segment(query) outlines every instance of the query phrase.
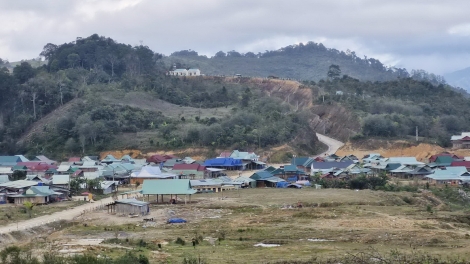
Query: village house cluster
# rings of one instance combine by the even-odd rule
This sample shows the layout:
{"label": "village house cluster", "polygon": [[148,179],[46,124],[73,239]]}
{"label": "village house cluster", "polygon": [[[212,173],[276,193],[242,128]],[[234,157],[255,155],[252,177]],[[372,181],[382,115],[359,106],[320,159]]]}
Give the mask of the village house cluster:
{"label": "village house cluster", "polygon": [[[301,188],[312,184],[313,177],[325,180],[348,180],[361,175],[378,175],[383,173],[394,177],[424,180],[431,184],[463,185],[470,183],[470,157],[462,157],[446,152],[431,156],[426,163],[417,161],[415,157],[392,157],[386,158],[377,153],[371,153],[361,158],[351,155],[341,157],[334,155],[319,157],[293,157],[290,164],[274,168],[259,160],[259,156],[254,153],[235,150],[222,153],[217,157],[201,161],[195,160],[190,157],[180,158],[173,155],[153,155],[145,159],[135,159],[128,155],[119,158],[109,155],[100,160],[97,156],[72,157],[67,161],[59,163],[44,156],[38,156],[31,160],[21,155],[11,156],[0,156],[0,203],[9,203],[22,204],[27,201],[41,204],[70,199],[70,183],[72,179],[99,180],[100,184],[99,192],[105,194],[116,193],[120,184],[142,185],[142,189],[137,191],[149,200],[151,195],[162,203],[165,195],[169,195],[169,201],[177,201],[178,195],[191,198],[192,194],[204,192],[220,192],[231,189],[264,187],[285,188]],[[132,205],[139,210],[144,210],[146,205],[132,199],[128,201],[124,199],[120,208]],[[23,172],[24,178],[14,179],[15,172]],[[254,171],[250,176],[242,176],[242,171]],[[116,203],[110,210],[116,210]]]}

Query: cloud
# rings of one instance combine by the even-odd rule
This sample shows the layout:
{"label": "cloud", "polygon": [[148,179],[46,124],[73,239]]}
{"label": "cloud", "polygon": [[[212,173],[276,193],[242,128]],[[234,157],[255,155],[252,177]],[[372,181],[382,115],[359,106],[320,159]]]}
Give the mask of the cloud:
{"label": "cloud", "polygon": [[60,44],[97,33],[127,44],[136,45],[141,41],[157,52],[169,55],[176,50],[191,49],[210,56],[221,50],[225,51],[234,50],[242,52],[252,51],[256,52],[280,48],[284,46],[310,41],[321,42],[327,47],[343,50],[349,49],[361,56],[378,58],[386,65],[397,65],[408,68],[421,68],[434,71],[439,74],[465,65],[468,61],[470,38],[470,10],[465,8],[468,4],[466,0],[443,1],[437,0],[401,0],[387,1],[365,0],[306,1],[300,0],[201,0],[197,1],[187,0],[172,1],[162,0],[92,0],[74,1],[52,0],[39,1],[17,0],[0,2],[0,16],[3,22],[0,31],[0,57],[14,61],[38,56],[45,44],[50,43]]}
{"label": "cloud", "polygon": [[463,24],[454,26],[448,29],[448,33],[451,35],[466,36],[470,36],[470,23],[466,23],[468,24]]}

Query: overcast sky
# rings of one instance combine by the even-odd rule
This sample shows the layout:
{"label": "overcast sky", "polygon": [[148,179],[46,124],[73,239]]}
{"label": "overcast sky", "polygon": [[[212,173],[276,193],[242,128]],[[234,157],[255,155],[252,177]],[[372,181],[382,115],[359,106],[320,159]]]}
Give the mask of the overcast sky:
{"label": "overcast sky", "polygon": [[293,44],[310,41],[321,42],[327,47],[342,50],[350,49],[359,55],[377,58],[385,64],[413,69],[422,69],[439,74],[470,67],[470,7],[468,0],[318,0],[196,0],[49,0],[35,1],[27,0],[0,0],[0,58],[12,61],[37,57],[46,43],[60,44],[96,33],[132,45],[143,43],[155,51],[167,55],[179,50],[191,49],[210,56],[221,50],[225,51],[236,50],[241,52],[270,50]]}

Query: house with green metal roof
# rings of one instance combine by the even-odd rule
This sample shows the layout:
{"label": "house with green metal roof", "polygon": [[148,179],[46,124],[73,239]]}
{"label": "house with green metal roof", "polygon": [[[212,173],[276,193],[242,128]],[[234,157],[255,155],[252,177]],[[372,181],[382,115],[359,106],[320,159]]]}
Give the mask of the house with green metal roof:
{"label": "house with green metal roof", "polygon": [[192,187],[189,179],[167,179],[163,180],[144,180],[142,185],[142,189],[141,193],[145,196],[147,196],[147,201],[150,201],[150,197],[151,195],[153,200],[155,196],[158,203],[158,195],[162,196],[160,202],[164,202],[164,198],[163,195],[170,195],[170,199],[175,199],[176,202],[178,195],[184,196],[185,202],[186,204],[186,198],[189,194],[189,200],[191,195],[196,193],[196,190],[192,189]]}
{"label": "house with green metal roof", "polygon": [[31,187],[21,194],[17,195],[12,195],[8,196],[9,199],[13,199],[14,203],[17,204],[24,204],[24,202],[31,202],[35,204],[44,204],[48,203],[52,201],[51,197],[60,195],[60,193],[57,193],[50,189],[49,186],[31,186]]}
{"label": "house with green metal roof", "polygon": [[431,168],[440,167],[438,168],[447,167],[451,166],[452,162],[456,161],[455,160],[452,156],[439,156],[434,159],[434,162],[428,164]]}
{"label": "house with green metal roof", "polygon": [[276,170],[277,169],[272,166],[270,166],[267,168],[263,170],[266,171],[271,172]]}
{"label": "house with green metal roof", "polygon": [[252,175],[250,177],[251,179],[256,180],[261,180],[267,178],[269,178],[273,176],[274,175],[267,171],[260,171],[256,172]]}
{"label": "house with green metal roof", "polygon": [[309,157],[293,157],[291,160],[291,165],[293,165],[297,167],[297,169],[301,170],[308,174],[310,174],[311,165],[314,161],[314,159]]}

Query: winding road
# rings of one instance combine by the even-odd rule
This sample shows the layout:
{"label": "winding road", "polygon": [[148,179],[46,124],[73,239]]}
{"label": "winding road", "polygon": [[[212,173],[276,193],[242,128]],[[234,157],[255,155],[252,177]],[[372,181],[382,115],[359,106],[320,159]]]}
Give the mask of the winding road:
{"label": "winding road", "polygon": [[329,137],[318,133],[316,133],[318,140],[328,146],[328,150],[316,156],[316,157],[321,156],[330,155],[336,153],[336,151],[344,145],[344,143]]}

